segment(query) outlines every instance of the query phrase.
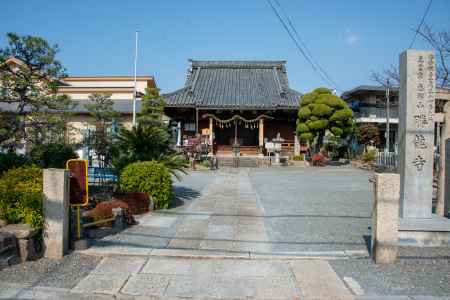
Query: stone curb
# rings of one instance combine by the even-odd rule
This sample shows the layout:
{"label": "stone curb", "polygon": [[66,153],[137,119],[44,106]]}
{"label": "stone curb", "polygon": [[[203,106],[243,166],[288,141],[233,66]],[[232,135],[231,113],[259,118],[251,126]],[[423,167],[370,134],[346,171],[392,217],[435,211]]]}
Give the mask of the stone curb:
{"label": "stone curb", "polygon": [[149,257],[170,257],[187,258],[210,259],[236,259],[259,260],[285,260],[308,259],[317,259],[332,260],[339,259],[362,258],[369,258],[367,251],[361,250],[329,251],[317,251],[268,253],[240,252],[228,252],[209,250],[174,249],[151,249],[148,254],[144,254],[134,253],[131,251],[127,253],[123,251],[96,251],[92,249],[77,251],[78,253],[95,256],[126,256]]}
{"label": "stone curb", "polygon": [[[8,286],[16,291],[8,295],[10,296],[0,295],[0,299],[12,299],[18,297],[22,299],[70,299],[74,300],[83,299],[117,299],[121,300],[130,299],[154,299],[152,300],[161,299],[170,299],[174,300],[183,299],[188,299],[185,297],[172,296],[167,298],[167,296],[132,296],[123,294],[119,292],[113,295],[109,295],[100,293],[78,293],[70,291],[70,289],[60,288],[56,288],[41,286],[29,287],[31,286],[20,286],[16,284],[5,284],[1,285],[4,287]],[[365,296],[356,296],[333,298],[321,298],[320,300],[334,300],[338,299],[347,300],[449,300],[449,297],[420,296],[376,295],[369,295]],[[225,298],[193,297],[188,298],[192,300],[204,300],[209,299],[220,300]],[[317,298],[312,298],[308,297],[306,298],[302,298],[302,300],[318,300]]]}

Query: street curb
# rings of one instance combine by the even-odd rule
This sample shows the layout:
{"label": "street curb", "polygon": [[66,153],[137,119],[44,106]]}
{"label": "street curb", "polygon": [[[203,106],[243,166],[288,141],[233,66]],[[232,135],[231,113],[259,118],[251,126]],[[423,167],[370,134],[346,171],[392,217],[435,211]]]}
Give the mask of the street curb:
{"label": "street curb", "polygon": [[147,254],[118,251],[96,251],[91,248],[86,250],[78,251],[76,252],[83,254],[95,256],[126,256],[149,257],[172,257],[181,258],[204,259],[235,259],[258,260],[281,260],[314,259],[331,260],[357,258],[368,258],[369,256],[367,252],[363,250],[326,251],[315,251],[293,252],[264,253],[246,252],[228,252],[211,250],[191,249],[151,249]]}

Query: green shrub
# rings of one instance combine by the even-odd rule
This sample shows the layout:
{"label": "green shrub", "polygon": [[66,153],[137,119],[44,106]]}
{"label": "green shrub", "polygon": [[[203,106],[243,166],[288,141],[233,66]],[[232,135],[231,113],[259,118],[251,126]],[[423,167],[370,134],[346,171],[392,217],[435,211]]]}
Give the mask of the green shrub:
{"label": "green shrub", "polygon": [[311,111],[308,106],[303,106],[305,107],[300,108],[298,114],[299,118],[302,119],[306,119],[311,115]]}
{"label": "green shrub", "polygon": [[201,160],[201,165],[207,168],[211,168],[210,167],[211,164],[209,160],[203,160],[202,162]]}
{"label": "green shrub", "polygon": [[155,208],[168,208],[172,199],[172,179],[169,171],[164,165],[155,161],[148,161],[144,162],[138,162],[130,164],[123,169],[120,178],[120,187],[123,192],[145,192],[152,196]]}
{"label": "green shrub", "polygon": [[338,127],[333,126],[332,128],[331,126],[331,131],[335,136],[339,137],[344,133],[343,129],[342,129]]}
{"label": "green shrub", "polygon": [[310,124],[308,120],[307,122],[308,127],[314,130],[319,130],[324,129],[328,126],[329,122],[328,120],[324,119],[320,119],[316,121],[310,121]]}
{"label": "green shrub", "polygon": [[346,109],[341,109],[334,112],[330,119],[332,121],[342,121],[347,120],[353,117],[353,111],[349,108],[344,108]]}
{"label": "green shrub", "polygon": [[298,155],[292,157],[292,160],[297,161],[304,161],[304,155],[302,154]]}
{"label": "green shrub", "polygon": [[376,160],[377,150],[369,150],[365,152],[364,152],[362,156],[362,160],[365,162],[370,162]]}
{"label": "green shrub", "polygon": [[302,133],[309,132],[310,130],[308,126],[304,123],[299,123],[297,126],[297,131],[298,133]]}
{"label": "green shrub", "polygon": [[312,114],[318,117],[327,116],[332,114],[333,110],[333,109],[325,104],[320,103],[316,103],[313,109],[312,110]]}
{"label": "green shrub", "polygon": [[6,171],[12,168],[15,168],[20,167],[29,163],[29,159],[23,155],[17,154],[13,152],[9,152],[7,153],[0,153],[0,175],[4,173]]}
{"label": "green shrub", "polygon": [[301,133],[299,136],[300,140],[303,141],[312,141],[314,139],[314,135],[312,133],[308,132],[304,133]]}
{"label": "green shrub", "polygon": [[43,223],[42,206],[42,186],[43,182],[42,175],[42,170],[36,166],[24,166],[6,171],[0,179],[0,218],[5,220],[9,223],[26,223],[36,228],[41,228]]}
{"label": "green shrub", "polygon": [[65,168],[67,160],[72,159],[78,158],[77,154],[75,153],[73,148],[69,145],[65,144],[53,143],[48,144],[43,144],[34,146],[30,153],[30,157],[33,163],[43,168]]}

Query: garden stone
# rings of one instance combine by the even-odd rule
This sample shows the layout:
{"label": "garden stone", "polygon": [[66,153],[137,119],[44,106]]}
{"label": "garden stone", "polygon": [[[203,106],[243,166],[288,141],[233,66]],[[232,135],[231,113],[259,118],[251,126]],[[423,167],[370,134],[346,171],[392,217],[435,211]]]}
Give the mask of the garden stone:
{"label": "garden stone", "polygon": [[35,239],[31,238],[29,239],[19,239],[19,243],[20,257],[22,262],[23,262],[36,259],[38,256],[36,249]]}
{"label": "garden stone", "polygon": [[17,254],[17,242],[16,238],[12,233],[4,232],[0,232],[0,270],[4,267],[6,267],[20,262],[20,261]]}
{"label": "garden stone", "polygon": [[4,232],[9,233],[13,235],[18,239],[17,243],[19,247],[19,255],[22,262],[24,262],[28,260],[32,260],[37,258],[38,254],[36,251],[35,237],[39,230],[33,229],[30,225],[26,224],[10,224],[0,229],[0,232]]}
{"label": "garden stone", "polygon": [[15,235],[17,239],[29,239],[33,237],[38,233],[38,229],[33,229],[30,225],[26,224],[12,224],[4,226],[0,230],[0,231],[7,232],[11,233]]}

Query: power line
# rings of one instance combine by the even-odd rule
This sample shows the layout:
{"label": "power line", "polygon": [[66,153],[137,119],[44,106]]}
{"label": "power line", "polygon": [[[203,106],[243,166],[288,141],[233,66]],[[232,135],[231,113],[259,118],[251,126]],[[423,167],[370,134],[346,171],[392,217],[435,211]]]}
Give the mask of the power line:
{"label": "power line", "polygon": [[429,11],[433,0],[430,0],[426,8],[425,12],[417,29],[415,32],[415,33],[409,47],[410,48],[412,47],[415,41],[418,34],[419,33],[422,26]]}
{"label": "power line", "polygon": [[287,20],[288,24],[294,33],[300,43],[303,47],[308,56],[310,57],[313,62],[322,73],[328,80],[330,82],[335,86],[337,85],[336,83],[329,75],[324,69],[313,57],[306,44],[300,36],[294,25],[281,4],[278,0],[274,0],[277,5],[280,9],[281,12],[286,20]]}
{"label": "power line", "polygon": [[276,9],[272,3],[268,0],[265,1],[270,5],[270,6],[272,10],[294,43],[302,55],[310,64],[313,69],[319,74],[326,84],[328,84],[334,88],[335,90],[336,88],[332,82],[322,74],[316,66],[305,52],[297,40],[291,32],[285,22]]}

